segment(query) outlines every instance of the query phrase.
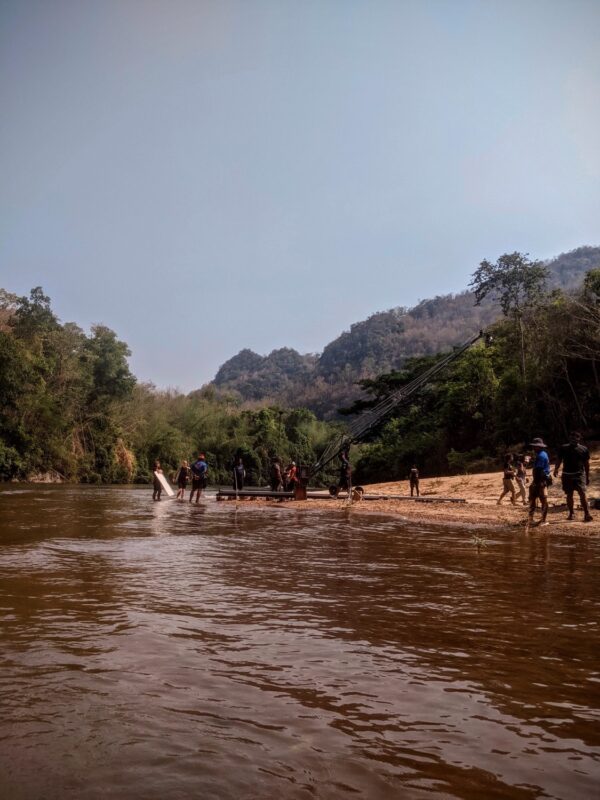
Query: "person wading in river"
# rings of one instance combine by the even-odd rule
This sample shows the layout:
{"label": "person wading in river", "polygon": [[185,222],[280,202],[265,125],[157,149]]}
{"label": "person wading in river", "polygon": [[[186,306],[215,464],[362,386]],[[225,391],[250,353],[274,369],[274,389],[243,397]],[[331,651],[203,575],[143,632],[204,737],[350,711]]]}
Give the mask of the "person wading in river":
{"label": "person wading in river", "polygon": [[561,446],[553,476],[558,477],[559,468],[563,463],[562,479],[562,488],[566,495],[567,506],[569,512],[567,520],[574,520],[574,492],[578,493],[584,514],[584,522],[589,522],[593,519],[589,512],[589,508],[586,496],[586,487],[589,483],[589,462],[590,456],[588,448],[581,443],[582,438],[580,432],[572,432],[569,437],[569,442]]}
{"label": "person wading in river", "polygon": [[190,476],[190,469],[187,460],[183,460],[176,477],[176,481],[178,486],[177,499],[184,501],[185,492]]}
{"label": "person wading in river", "polygon": [[541,504],[542,517],[538,524],[544,526],[548,524],[546,520],[548,509],[547,488],[552,482],[549,458],[545,448],[548,447],[541,438],[535,438],[532,442],[530,446],[534,448],[535,454],[535,458],[533,463],[532,480],[529,489],[529,499],[530,503],[529,512],[529,523],[533,522],[534,513],[536,508],[536,502],[539,497]]}
{"label": "person wading in river", "polygon": [[244,486],[244,481],[246,474],[242,458],[241,456],[237,456],[234,463],[233,470],[233,487],[234,491],[238,492],[242,490]]}
{"label": "person wading in river", "polygon": [[159,460],[155,460],[153,467],[153,501],[161,501],[162,485],[157,475],[163,473]]}
{"label": "person wading in river", "polygon": [[191,465],[192,481],[192,486],[189,503],[192,503],[195,492],[196,494],[196,504],[198,504],[203,490],[206,485],[206,478],[208,470],[208,466],[206,462],[204,453],[200,453],[197,460]]}

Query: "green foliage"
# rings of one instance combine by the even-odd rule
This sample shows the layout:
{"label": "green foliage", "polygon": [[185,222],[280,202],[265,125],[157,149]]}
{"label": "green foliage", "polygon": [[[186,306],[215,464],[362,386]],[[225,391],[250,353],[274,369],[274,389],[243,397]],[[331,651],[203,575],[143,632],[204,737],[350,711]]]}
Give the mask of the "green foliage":
{"label": "green foliage", "polygon": [[[334,399],[355,394],[358,375],[365,395],[347,411],[355,414],[413,379],[434,362],[449,341],[460,342],[468,327],[484,318],[466,314],[475,297],[469,293],[424,302],[406,313],[386,312],[352,328],[335,349],[332,345],[319,363],[284,347],[265,358],[244,350],[222,373],[224,389],[212,385],[186,395],[137,383],[128,366],[129,348],[108,328],[96,325],[88,335],[73,323],[62,324],[53,314],[49,300],[39,287],[23,298],[0,289],[0,479],[20,478],[52,469],[77,482],[149,481],[152,462],[159,457],[166,471],[175,472],[182,459],[191,460],[200,450],[207,454],[211,483],[230,484],[233,456],[242,454],[251,484],[268,484],[271,460],[276,455],[283,462],[314,463],[340,428],[317,418],[314,409],[326,416]],[[540,435],[558,443],[573,426],[593,436],[600,432],[600,268],[590,269],[579,291],[543,293],[540,267],[515,253],[497,261],[521,283],[503,283],[505,276],[487,268],[479,274],[481,292],[507,292],[503,307],[511,314],[518,309],[519,324],[505,317],[492,324],[493,342],[472,347],[382,426],[370,442],[353,451],[356,482],[402,478],[416,461],[423,474],[486,468],[504,452]],[[244,381],[258,393],[279,391],[289,402],[244,404],[239,390]],[[377,364],[399,364],[401,368],[375,376]],[[482,294],[479,314],[497,314]],[[352,360],[353,340],[361,354],[358,369]],[[334,476],[325,474],[319,478],[326,485]],[[295,407],[304,402],[314,410]]]}
{"label": "green foliage", "polygon": [[290,347],[274,350],[267,356],[263,357],[248,349],[244,349],[221,366],[214,380],[215,386],[237,392],[246,400],[258,400],[286,395],[291,386],[307,380],[314,367],[315,357],[308,355],[302,356]]}
{"label": "green foliage", "polygon": [[9,480],[17,476],[22,470],[24,466],[23,460],[15,448],[8,446],[0,438],[0,480]]}
{"label": "green foliage", "polygon": [[[216,374],[215,383],[219,388],[238,392],[241,400],[274,402],[284,406],[303,405],[325,419],[335,417],[337,409],[352,402],[356,396],[356,384],[363,380],[373,379],[382,373],[400,369],[411,358],[444,352],[498,320],[502,311],[492,298],[502,298],[506,309],[518,326],[521,313],[529,303],[539,301],[547,275],[550,287],[574,289],[580,285],[586,272],[600,267],[600,247],[582,247],[547,262],[532,261],[518,253],[504,255],[494,264],[484,260],[478,279],[479,304],[475,304],[476,295],[469,291],[426,299],[409,309],[401,306],[373,314],[367,319],[352,325],[326,346],[320,356],[303,356],[285,347],[264,357],[245,349],[225,363]],[[525,343],[519,341],[521,372],[526,370],[522,351]]]}
{"label": "green foliage", "polygon": [[[192,460],[200,450],[207,454],[211,482],[230,484],[232,460],[237,452],[243,456],[250,481],[260,484],[268,483],[272,456],[277,455],[282,461],[315,462],[331,434],[330,428],[307,410],[267,407],[255,409],[241,408],[235,399],[210,387],[187,395],[156,390],[152,385],[138,385],[128,367],[129,348],[106,326],[94,326],[89,336],[72,323],[61,324],[51,310],[49,299],[38,286],[26,299],[0,289],[0,479],[24,478],[30,474],[54,470],[72,480],[88,483],[149,481],[153,460],[160,459],[165,470],[175,473],[182,459]],[[271,354],[271,359],[282,371],[296,369],[300,356],[284,348]],[[254,363],[249,350],[243,358]]]}
{"label": "green foliage", "polygon": [[[556,290],[548,295],[541,295],[522,306],[523,324],[521,330],[508,320],[501,320],[491,327],[492,343],[477,345],[465,353],[405,407],[400,407],[372,444],[365,447],[357,465],[356,480],[361,482],[391,480],[406,477],[412,461],[418,464],[423,474],[473,471],[498,467],[502,454],[509,450],[520,449],[534,436],[541,435],[556,446],[565,439],[569,429],[575,427],[594,439],[600,432],[600,388],[598,360],[600,356],[600,307],[596,294],[597,270],[588,274],[579,293],[565,294]],[[433,359],[413,359],[399,372],[385,374],[374,380],[361,382],[370,399],[364,399],[346,411],[354,413],[375,404],[380,398],[410,381],[432,363]],[[518,367],[522,349],[527,361],[526,373]]]}
{"label": "green foliage", "polygon": [[531,261],[528,256],[517,252],[503,255],[494,263],[484,259],[474,274],[470,286],[473,288],[477,305],[489,296],[499,302],[502,311],[505,316],[517,314],[538,302],[545,292],[549,269],[540,261]]}
{"label": "green foliage", "polygon": [[72,322],[61,325],[51,310],[49,299],[38,286],[28,297],[16,297],[5,292],[0,295],[0,429],[5,454],[2,477],[24,477],[31,472],[44,472],[50,469],[77,480],[113,481],[118,471],[113,448],[120,432],[115,403],[130,395],[135,381],[127,364],[128,349],[108,328],[96,327],[89,338]]}

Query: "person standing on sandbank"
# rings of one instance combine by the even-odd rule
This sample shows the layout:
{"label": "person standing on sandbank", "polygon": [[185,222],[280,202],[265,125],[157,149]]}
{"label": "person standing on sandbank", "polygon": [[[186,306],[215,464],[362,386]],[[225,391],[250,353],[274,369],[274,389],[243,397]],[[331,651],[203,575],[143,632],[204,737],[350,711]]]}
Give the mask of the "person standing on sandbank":
{"label": "person standing on sandbank", "polygon": [[570,434],[568,443],[561,446],[553,476],[558,477],[559,468],[563,463],[563,469],[561,478],[563,491],[565,492],[568,510],[568,520],[574,520],[574,491],[578,493],[584,514],[584,522],[589,522],[593,519],[590,514],[586,494],[586,487],[589,483],[589,466],[590,454],[588,448],[581,443],[582,438],[580,433],[575,431]]}
{"label": "person standing on sandbank", "polygon": [[413,464],[412,468],[410,470],[409,474],[410,496],[412,497],[415,491],[418,498],[420,496],[419,483],[419,471],[416,465]]}
{"label": "person standing on sandbank", "polygon": [[517,489],[520,495],[523,505],[527,505],[527,497],[526,490],[527,476],[525,458],[521,453],[517,458],[515,481],[516,481]]}
{"label": "person standing on sandbank", "polygon": [[532,479],[529,490],[529,499],[530,503],[529,514],[529,524],[533,522],[534,513],[536,508],[536,500],[540,498],[542,515],[538,524],[543,526],[548,525],[546,519],[548,511],[547,486],[551,485],[552,480],[550,472],[550,463],[546,448],[547,446],[540,437],[534,438],[530,446],[534,448],[535,456],[533,464]]}
{"label": "person standing on sandbank", "polygon": [[499,506],[503,499],[507,494],[511,493],[511,503],[516,506],[516,493],[514,481],[516,474],[512,461],[512,455],[508,454],[505,458],[503,470],[503,490],[497,502]]}

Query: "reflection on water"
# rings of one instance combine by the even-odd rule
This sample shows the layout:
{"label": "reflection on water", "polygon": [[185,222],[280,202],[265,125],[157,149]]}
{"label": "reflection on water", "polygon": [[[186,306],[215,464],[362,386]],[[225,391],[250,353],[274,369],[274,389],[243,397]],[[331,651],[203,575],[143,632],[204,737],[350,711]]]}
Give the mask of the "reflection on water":
{"label": "reflection on water", "polygon": [[21,799],[86,798],[391,798],[589,798],[596,795],[600,775],[599,542],[512,533],[488,536],[488,546],[478,551],[469,533],[403,525],[392,519],[362,515],[268,509],[210,501],[197,507],[166,500],[152,504],[148,491],[124,488],[94,489],[51,487],[0,491],[0,615],[2,622],[0,688],[0,797]]}

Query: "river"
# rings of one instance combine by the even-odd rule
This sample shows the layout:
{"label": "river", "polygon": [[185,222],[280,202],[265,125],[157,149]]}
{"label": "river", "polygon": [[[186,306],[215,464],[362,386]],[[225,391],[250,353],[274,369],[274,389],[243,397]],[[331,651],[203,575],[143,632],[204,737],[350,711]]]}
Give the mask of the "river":
{"label": "river", "polygon": [[198,508],[168,500],[152,503],[149,489],[9,486],[0,490],[0,797],[7,800],[99,799],[156,800],[253,800],[317,798],[590,798],[598,795],[600,776],[600,541],[521,532],[481,533],[487,543],[477,547],[472,531],[401,523],[393,518],[343,511],[294,511],[290,504],[269,508],[208,500]]}

